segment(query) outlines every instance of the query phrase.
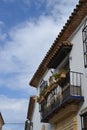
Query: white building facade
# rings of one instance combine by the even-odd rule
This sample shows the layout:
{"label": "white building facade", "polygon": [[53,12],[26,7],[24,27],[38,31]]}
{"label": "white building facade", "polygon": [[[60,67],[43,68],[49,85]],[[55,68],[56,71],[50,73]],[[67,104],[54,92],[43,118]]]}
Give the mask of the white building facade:
{"label": "white building facade", "polygon": [[28,110],[26,123],[25,124],[25,130],[37,130],[35,129],[42,130],[52,130],[52,126],[48,123],[41,123],[41,119],[39,109],[39,104],[38,104],[35,96],[31,96],[30,98]]}
{"label": "white building facade", "polygon": [[33,130],[37,130],[35,129],[42,130],[87,130],[87,0],[80,0],[79,3],[67,22],[58,36],[54,42],[52,46],[43,60],[37,70],[30,82],[30,85],[37,88],[37,100],[35,100],[35,105],[33,111],[32,119],[33,125]]}

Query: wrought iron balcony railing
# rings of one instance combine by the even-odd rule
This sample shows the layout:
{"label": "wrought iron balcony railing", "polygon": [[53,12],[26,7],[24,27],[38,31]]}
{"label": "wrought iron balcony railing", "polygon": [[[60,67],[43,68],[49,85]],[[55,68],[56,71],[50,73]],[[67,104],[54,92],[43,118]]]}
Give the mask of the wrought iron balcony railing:
{"label": "wrought iron balcony railing", "polygon": [[75,72],[71,71],[69,71],[68,73],[67,71],[66,78],[65,77],[64,81],[61,82],[61,86],[57,85],[57,87],[53,89],[42,103],[40,104],[41,110],[40,109],[41,115],[41,119],[42,117],[41,121],[44,122],[48,122],[48,121],[53,114],[53,112],[54,114],[56,110],[59,110],[66,105],[73,102],[75,103],[79,103],[83,101],[84,101],[84,97],[82,95],[81,87],[82,73]]}
{"label": "wrought iron balcony railing", "polygon": [[42,80],[44,81],[41,82],[40,89],[40,94],[47,86],[47,81]]}

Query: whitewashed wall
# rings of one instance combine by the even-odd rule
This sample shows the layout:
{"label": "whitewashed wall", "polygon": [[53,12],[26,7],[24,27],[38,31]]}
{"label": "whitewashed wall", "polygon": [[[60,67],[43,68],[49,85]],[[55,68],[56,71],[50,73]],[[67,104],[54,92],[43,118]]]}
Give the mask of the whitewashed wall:
{"label": "whitewashed wall", "polygon": [[33,130],[42,130],[42,128],[43,124],[45,125],[45,130],[53,130],[52,126],[50,125],[52,124],[46,123],[42,123],[40,121],[40,114],[39,109],[39,105],[36,101],[35,106],[35,108],[34,109],[32,118],[33,126]]}
{"label": "whitewashed wall", "polygon": [[[77,29],[69,39],[69,40],[73,45],[72,49],[70,53],[70,70],[73,71],[83,73],[82,78],[82,95],[83,95],[85,100],[80,109],[79,110],[78,115],[77,113],[78,123],[78,130],[81,130],[81,121],[80,114],[82,110],[86,107],[87,107],[87,70],[84,66],[84,61],[83,48],[82,33],[83,26],[84,22],[85,18]],[[35,107],[32,120],[34,124],[33,126],[33,130],[41,130],[43,123],[40,122],[39,104],[37,103],[36,102]],[[50,76],[52,75],[50,70],[48,70],[43,77],[43,79],[47,81]],[[52,126],[49,124],[45,124],[46,128],[46,130],[53,130]],[[38,85],[37,95],[39,95],[39,87]]]}
{"label": "whitewashed wall", "polygon": [[40,119],[39,107],[38,103],[35,103],[35,107],[33,113],[32,119],[33,125],[33,130],[41,130],[41,126]]}
{"label": "whitewashed wall", "polygon": [[82,78],[82,95],[84,96],[85,100],[80,109],[77,115],[78,121],[78,130],[81,130],[81,120],[80,115],[82,110],[86,107],[87,107],[87,70],[84,66],[84,61],[83,48],[82,33],[82,31],[85,19],[84,19],[77,30],[73,33],[72,37],[69,39],[73,45],[73,47],[70,54],[70,69],[73,71],[79,72],[83,73]]}

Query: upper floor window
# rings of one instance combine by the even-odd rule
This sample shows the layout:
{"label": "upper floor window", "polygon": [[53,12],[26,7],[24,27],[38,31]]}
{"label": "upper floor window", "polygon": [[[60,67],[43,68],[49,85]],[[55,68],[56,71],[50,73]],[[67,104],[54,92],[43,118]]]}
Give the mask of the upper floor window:
{"label": "upper floor window", "polygon": [[87,69],[87,20],[86,18],[84,25],[84,27],[82,31],[83,39],[83,45],[84,57],[84,65]]}

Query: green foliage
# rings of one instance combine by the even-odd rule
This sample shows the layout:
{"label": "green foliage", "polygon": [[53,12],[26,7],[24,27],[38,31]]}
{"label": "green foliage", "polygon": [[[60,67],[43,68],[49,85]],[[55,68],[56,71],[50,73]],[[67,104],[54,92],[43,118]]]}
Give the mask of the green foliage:
{"label": "green foliage", "polygon": [[59,78],[61,74],[60,73],[56,73],[54,74],[55,80]]}
{"label": "green foliage", "polygon": [[49,91],[51,86],[52,88],[52,84],[56,82],[56,80],[60,78],[62,73],[66,73],[66,71],[67,70],[63,69],[53,75],[49,77],[49,86],[47,83],[47,85],[40,94],[37,100],[39,102],[44,96],[47,91],[48,89]]}

